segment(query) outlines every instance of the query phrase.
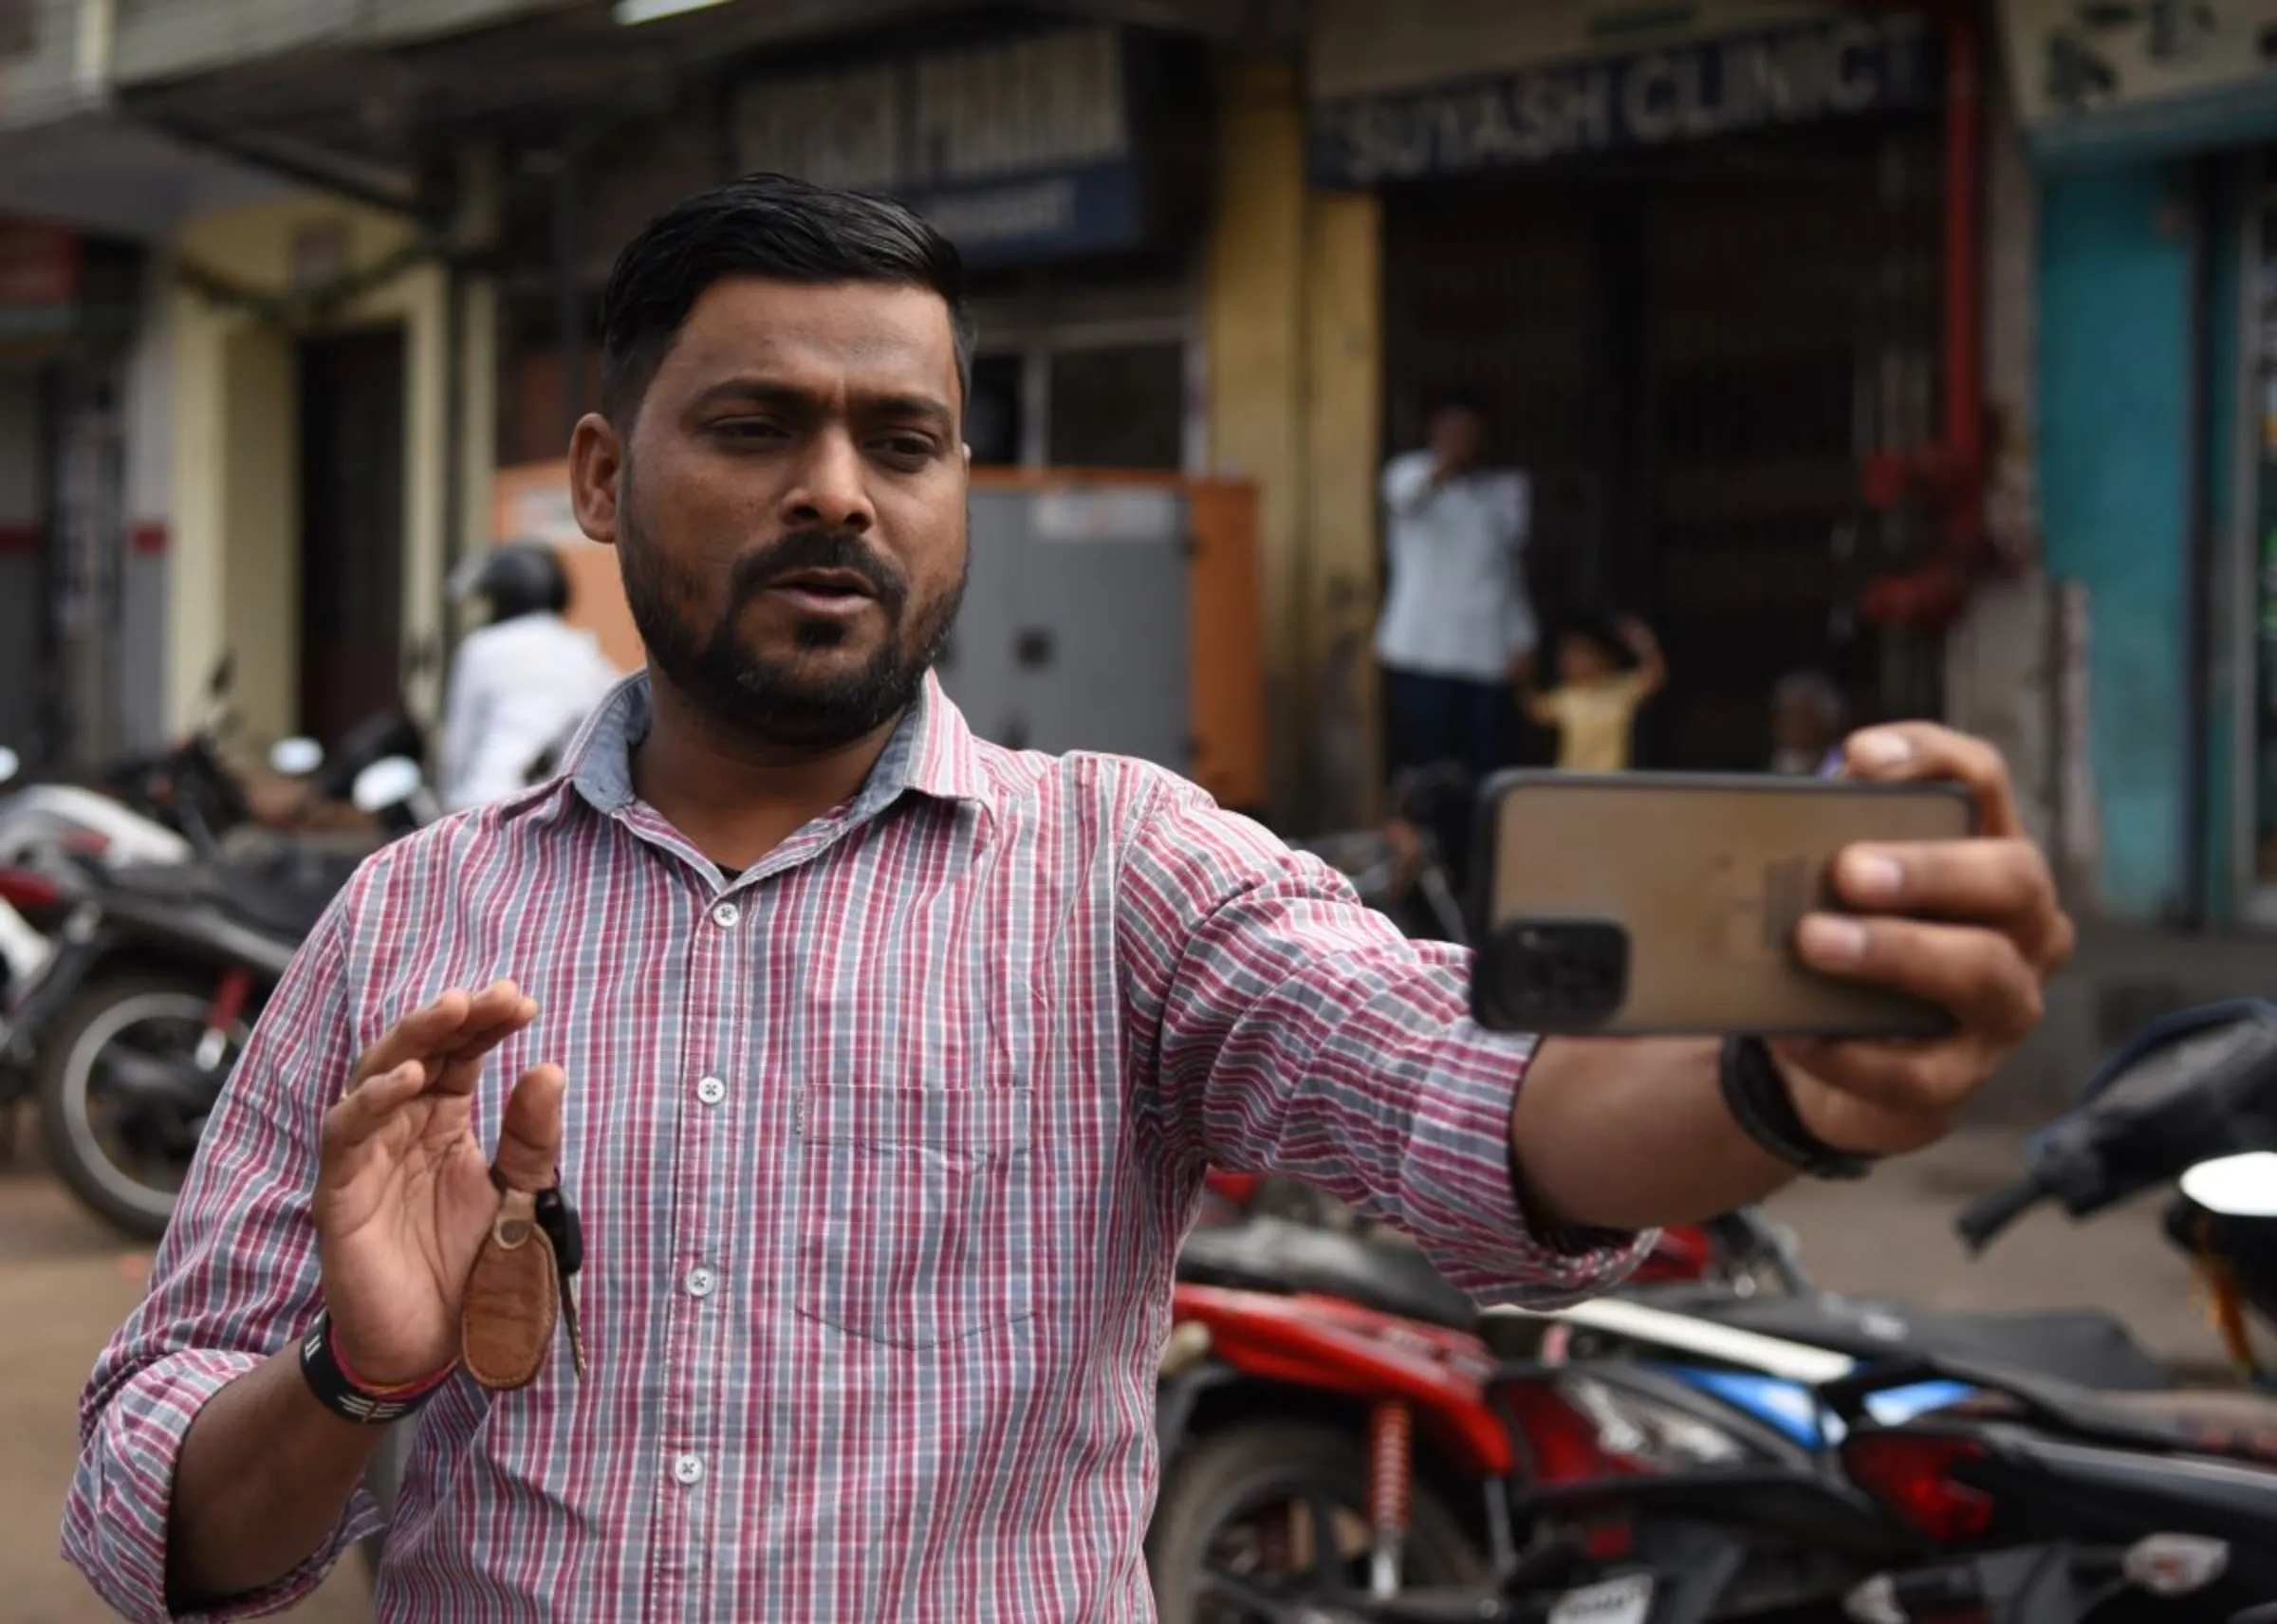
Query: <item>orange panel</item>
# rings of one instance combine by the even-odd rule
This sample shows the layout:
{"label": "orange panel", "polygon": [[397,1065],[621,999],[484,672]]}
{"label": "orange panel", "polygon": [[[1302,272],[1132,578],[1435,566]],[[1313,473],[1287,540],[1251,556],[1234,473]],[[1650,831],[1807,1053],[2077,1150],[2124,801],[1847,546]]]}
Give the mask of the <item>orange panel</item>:
{"label": "orange panel", "polygon": [[645,655],[625,601],[614,549],[591,542],[578,529],[568,507],[567,462],[556,461],[498,470],[493,478],[494,543],[528,538],[553,542],[570,581],[571,600],[566,620],[594,633],[605,656],[626,673],[645,665]]}
{"label": "orange panel", "polygon": [[1253,482],[1199,478],[1186,484],[1195,547],[1190,580],[1191,700],[1196,750],[1194,776],[1222,805],[1259,811],[1266,805],[1266,744],[1257,491]]}

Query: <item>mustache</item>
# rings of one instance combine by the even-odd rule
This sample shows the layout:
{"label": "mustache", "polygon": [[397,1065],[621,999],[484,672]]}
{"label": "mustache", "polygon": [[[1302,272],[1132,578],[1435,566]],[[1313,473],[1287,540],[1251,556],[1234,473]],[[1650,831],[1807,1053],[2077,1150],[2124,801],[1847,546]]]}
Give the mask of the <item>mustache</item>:
{"label": "mustache", "polygon": [[737,559],[730,581],[731,609],[738,611],[787,575],[808,570],[839,570],[859,576],[884,608],[898,614],[907,601],[907,583],[898,569],[854,532],[845,531],[805,530],[789,532],[765,547]]}

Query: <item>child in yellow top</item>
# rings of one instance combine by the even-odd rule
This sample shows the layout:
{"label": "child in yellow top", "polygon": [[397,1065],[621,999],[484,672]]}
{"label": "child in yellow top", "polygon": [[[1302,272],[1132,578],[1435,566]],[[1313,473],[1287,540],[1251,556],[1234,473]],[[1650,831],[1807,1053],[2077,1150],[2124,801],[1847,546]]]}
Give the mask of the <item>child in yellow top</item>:
{"label": "child in yellow top", "polygon": [[[1640,621],[1625,618],[1614,623],[1611,634],[1589,625],[1568,629],[1558,641],[1558,686],[1546,691],[1534,690],[1527,674],[1520,677],[1520,699],[1527,713],[1539,725],[1555,728],[1560,735],[1559,768],[1571,771],[1612,772],[1625,770],[1630,761],[1632,725],[1638,709],[1666,682],[1667,666],[1656,637]],[[1624,669],[1614,637],[1637,659],[1634,669]]]}

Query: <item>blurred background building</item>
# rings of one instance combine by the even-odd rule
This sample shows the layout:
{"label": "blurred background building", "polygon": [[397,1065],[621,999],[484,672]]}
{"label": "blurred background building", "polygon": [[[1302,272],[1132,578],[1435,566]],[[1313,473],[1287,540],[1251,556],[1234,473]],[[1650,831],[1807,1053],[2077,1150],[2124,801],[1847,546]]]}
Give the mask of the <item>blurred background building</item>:
{"label": "blurred background building", "polygon": [[206,670],[234,650],[241,709],[258,731],[332,733],[394,692],[412,649],[453,631],[443,582],[456,558],[543,518],[546,469],[597,393],[595,303],[613,250],[653,212],[706,181],[764,167],[898,193],[944,225],[975,265],[981,340],[970,438],[986,465],[1246,481],[1255,572],[1220,627],[1253,628],[1262,670],[1262,807],[1291,827],[1365,811],[1378,758],[1367,637],[1380,584],[1376,473],[1450,392],[1486,406],[1496,457],[1533,480],[1533,586],[1546,611],[1616,602],[1654,621],[1677,677],[1641,741],[1647,765],[1750,769],[1767,758],[1771,687],[1798,666],[1832,672],[1864,716],[1939,714],[2001,743],[2079,897],[2112,919],[2212,926],[2277,921],[2277,501],[2263,484],[2277,451],[2277,334],[2265,333],[2265,149],[2277,136],[2277,7],[2267,0],[1814,5],[1796,0],[1073,0],[1056,5],[626,0],[18,0],[0,9],[0,730],[45,754],[98,755],[154,741],[195,711]]}

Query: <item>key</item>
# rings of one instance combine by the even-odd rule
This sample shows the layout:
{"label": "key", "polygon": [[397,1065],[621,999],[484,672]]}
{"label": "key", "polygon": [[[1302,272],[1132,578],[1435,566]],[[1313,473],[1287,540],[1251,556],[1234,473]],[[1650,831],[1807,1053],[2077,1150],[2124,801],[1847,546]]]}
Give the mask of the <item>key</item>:
{"label": "key", "polygon": [[549,1239],[560,1282],[560,1298],[570,1341],[574,1372],[582,1381],[587,1371],[577,1301],[575,1278],[583,1264],[583,1231],[578,1212],[560,1189],[558,1183],[535,1194],[535,1220]]}

